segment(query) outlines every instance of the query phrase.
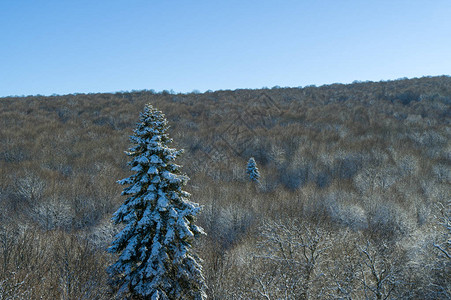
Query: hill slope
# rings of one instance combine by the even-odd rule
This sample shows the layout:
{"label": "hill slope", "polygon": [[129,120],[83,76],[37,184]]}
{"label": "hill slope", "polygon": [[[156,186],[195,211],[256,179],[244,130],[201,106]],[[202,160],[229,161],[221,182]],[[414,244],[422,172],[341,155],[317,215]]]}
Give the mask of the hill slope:
{"label": "hill slope", "polygon": [[[451,77],[443,76],[380,82],[366,82],[347,85],[336,84],[318,87],[223,91],[185,94],[156,93],[149,90],[110,94],[86,94],[45,97],[12,97],[0,99],[0,187],[1,229],[7,242],[0,252],[19,256],[20,241],[34,235],[29,261],[6,259],[1,274],[17,270],[17,282],[23,282],[13,293],[27,293],[34,286],[34,294],[58,298],[64,293],[78,297],[86,284],[92,284],[91,293],[100,295],[108,293],[101,263],[109,259],[101,250],[111,239],[113,231],[107,219],[122,200],[119,187],[113,182],[129,174],[123,151],[128,148],[128,138],[145,103],[151,103],[167,115],[176,147],[187,150],[180,162],[191,179],[189,188],[195,201],[206,206],[199,222],[210,235],[198,246],[205,259],[210,296],[256,298],[267,289],[272,297],[278,297],[277,291],[283,290],[278,280],[269,281],[269,271],[261,269],[264,264],[261,245],[271,243],[265,247],[270,250],[276,240],[287,242],[285,234],[292,239],[319,239],[330,257],[337,255],[335,266],[326,265],[325,259],[313,269],[305,269],[309,262],[294,256],[285,267],[299,270],[288,274],[289,280],[300,277],[307,286],[291,289],[292,297],[317,296],[341,280],[349,287],[349,294],[359,298],[366,289],[358,275],[354,280],[335,277],[334,267],[353,269],[365,262],[365,253],[388,257],[388,263],[399,268],[393,271],[397,296],[437,297],[441,297],[449,291],[449,273],[432,274],[442,260],[432,244],[440,240],[442,232],[437,223],[441,205],[450,201],[451,165]],[[255,158],[262,175],[261,186],[256,188],[247,179],[245,173],[246,163],[251,156]],[[82,275],[75,282],[78,289],[69,290],[60,281],[73,270],[61,271],[60,265],[68,265],[68,259],[72,268]],[[417,274],[431,277],[434,282],[421,282],[421,278],[407,276],[410,266],[420,263],[428,267],[416,269]],[[82,252],[86,261],[95,260],[99,265],[76,264]],[[279,279],[284,276],[275,264],[271,270]],[[351,253],[347,262],[339,259],[342,251]],[[242,274],[247,286],[236,283],[238,274]],[[312,279],[314,274],[326,273],[325,278]],[[49,266],[50,257],[57,257],[55,265]],[[32,252],[45,249],[45,256]],[[347,243],[358,245],[346,251]],[[389,248],[368,247],[383,244]],[[417,289],[408,288],[413,283],[419,285]],[[349,241],[339,240],[344,233]],[[271,256],[276,260],[277,254],[275,249]],[[62,247],[57,240],[66,241]],[[340,296],[327,291],[331,297]]]}

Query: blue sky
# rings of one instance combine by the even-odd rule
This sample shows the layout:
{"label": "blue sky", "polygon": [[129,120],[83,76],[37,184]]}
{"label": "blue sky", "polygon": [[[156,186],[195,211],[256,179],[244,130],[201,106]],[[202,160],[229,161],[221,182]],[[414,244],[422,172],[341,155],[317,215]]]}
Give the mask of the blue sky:
{"label": "blue sky", "polygon": [[41,95],[119,91],[149,89],[183,92],[225,89],[317,85],[339,82],[348,83],[355,80],[374,81],[431,75],[451,75],[451,0],[410,1],[398,0],[384,1],[329,0],[293,1],[148,1],[130,0],[88,1],[0,0],[0,96],[17,95]]}

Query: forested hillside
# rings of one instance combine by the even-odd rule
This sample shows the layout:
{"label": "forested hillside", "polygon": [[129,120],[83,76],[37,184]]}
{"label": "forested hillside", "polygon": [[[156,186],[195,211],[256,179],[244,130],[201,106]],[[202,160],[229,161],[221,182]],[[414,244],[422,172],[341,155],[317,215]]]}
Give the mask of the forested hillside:
{"label": "forested hillside", "polygon": [[[299,88],[280,88],[177,94],[171,92],[137,91],[108,94],[77,94],[61,96],[0,97],[0,298],[39,299],[109,299],[105,268],[113,259],[104,251],[118,229],[111,225],[110,218],[122,201],[121,188],[115,181],[130,175],[125,152],[129,146],[128,139],[145,104],[150,103],[166,114],[174,147],[186,149],[179,161],[183,170],[191,179],[187,188],[193,200],[204,206],[198,221],[207,233],[195,247],[203,261],[210,299],[389,299],[393,298],[446,299],[451,297],[450,233],[451,169],[451,77],[444,76],[379,82],[361,82]],[[249,180],[246,169],[250,157],[254,157],[261,176],[259,182]]]}

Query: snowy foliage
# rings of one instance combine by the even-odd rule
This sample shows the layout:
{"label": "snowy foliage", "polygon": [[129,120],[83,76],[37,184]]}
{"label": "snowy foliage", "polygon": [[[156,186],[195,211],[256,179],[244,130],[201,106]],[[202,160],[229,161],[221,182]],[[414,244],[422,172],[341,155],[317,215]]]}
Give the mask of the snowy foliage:
{"label": "snowy foliage", "polygon": [[257,167],[255,159],[252,156],[248,161],[246,173],[249,175],[250,180],[258,183],[260,178],[260,174]]}
{"label": "snowy foliage", "polygon": [[128,196],[124,203],[114,214],[112,219],[115,224],[123,223],[124,227],[116,236],[108,252],[119,254],[118,259],[108,270],[112,280],[112,285],[120,296],[154,299],[206,299],[205,286],[199,258],[192,253],[191,246],[194,238],[200,234],[204,233],[202,229],[194,224],[195,216],[200,209],[200,205],[189,201],[190,194],[181,189],[190,178],[180,174],[180,166],[173,161],[183,152],[167,147],[172,140],[167,133],[168,125],[164,114],[147,104],[131,139],[133,145],[126,154],[132,158],[129,164],[134,174],[117,182],[123,185],[128,185],[121,194]]}

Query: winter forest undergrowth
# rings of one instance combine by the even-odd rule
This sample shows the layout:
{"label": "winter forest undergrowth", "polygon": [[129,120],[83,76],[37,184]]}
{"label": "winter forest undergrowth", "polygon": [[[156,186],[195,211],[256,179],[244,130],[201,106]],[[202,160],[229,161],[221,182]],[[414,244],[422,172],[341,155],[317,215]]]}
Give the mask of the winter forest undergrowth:
{"label": "winter forest undergrowth", "polygon": [[[451,221],[451,77],[442,76],[379,82],[357,82],[348,85],[336,84],[318,87],[258,89],[181,94],[171,92],[137,91],[108,94],[77,94],[61,96],[0,97],[0,299],[111,299],[106,268],[114,259],[106,250],[118,230],[109,220],[124,199],[121,195],[122,187],[115,182],[131,174],[124,151],[129,148],[129,137],[145,104],[150,103],[166,114],[174,147],[186,150],[177,162],[191,179],[185,189],[192,194],[191,199],[203,206],[196,223],[207,232],[193,246],[202,260],[209,299],[451,299],[450,239]],[[261,174],[258,182],[250,180],[245,168],[252,156]]]}

